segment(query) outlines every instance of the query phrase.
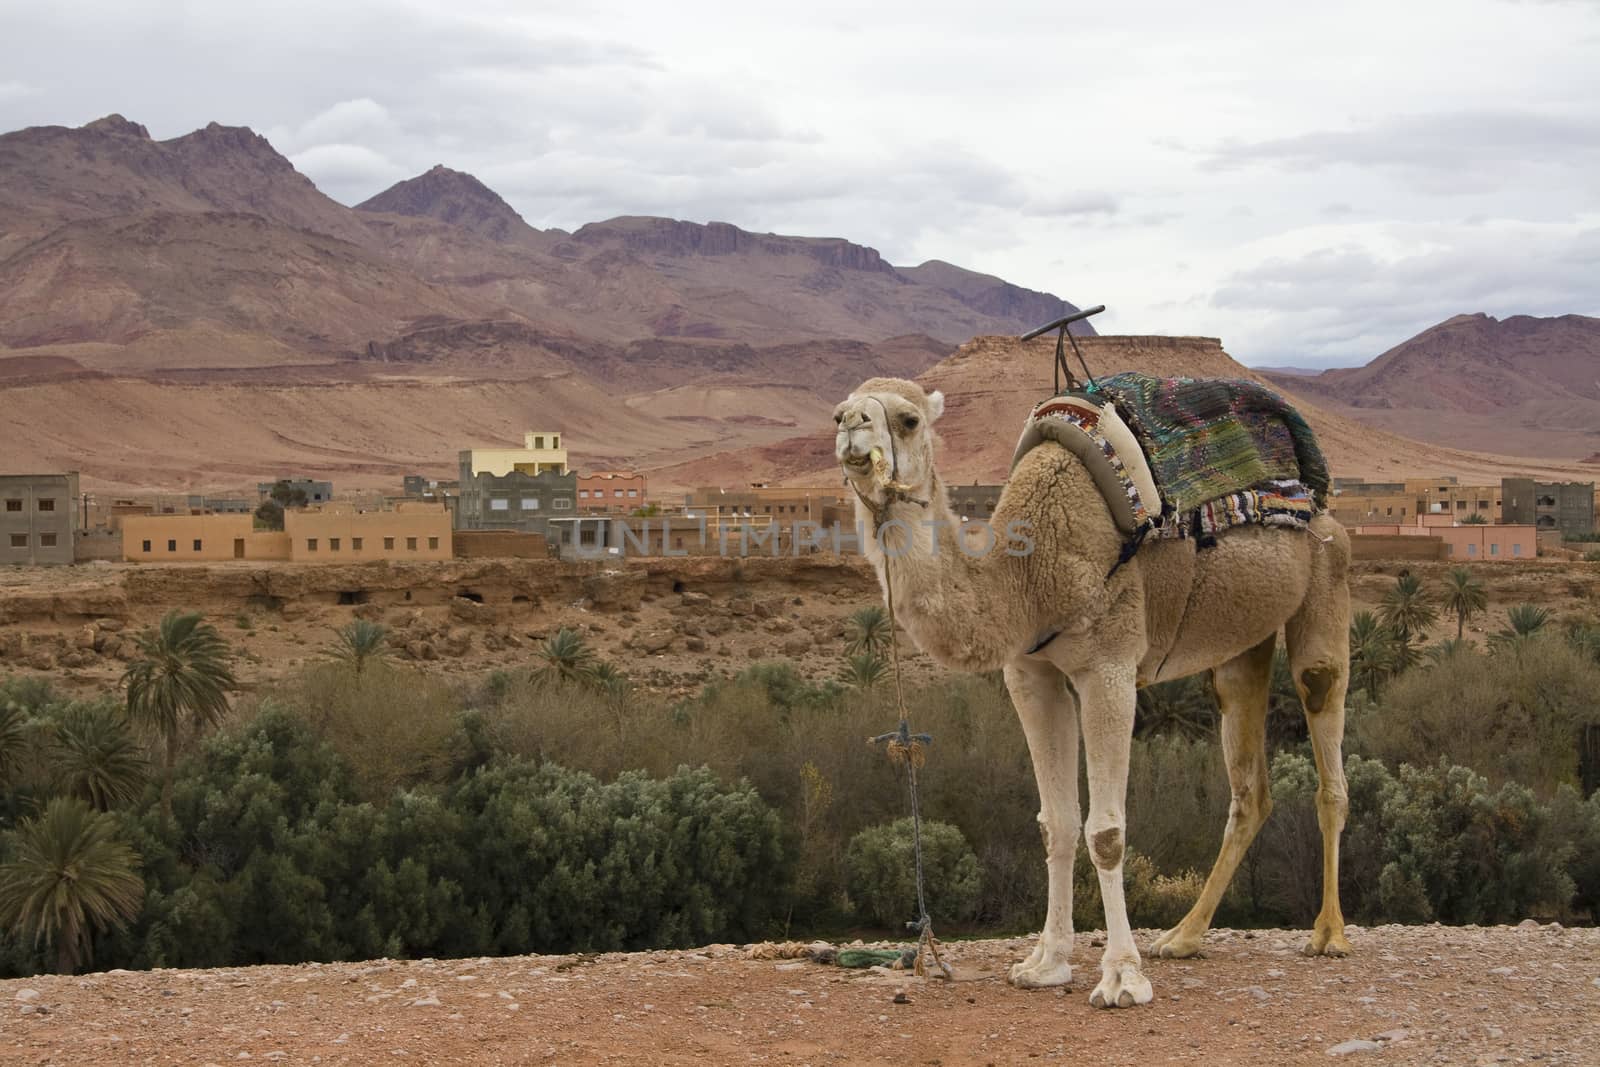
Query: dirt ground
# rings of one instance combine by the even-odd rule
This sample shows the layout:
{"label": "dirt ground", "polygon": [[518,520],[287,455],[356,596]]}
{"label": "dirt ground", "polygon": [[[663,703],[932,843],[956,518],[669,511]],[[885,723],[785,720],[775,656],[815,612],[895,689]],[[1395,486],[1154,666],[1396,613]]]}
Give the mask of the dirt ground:
{"label": "dirt ground", "polygon": [[[850,613],[882,601],[876,580],[862,558],[824,557],[743,560],[702,557],[629,560],[620,567],[542,560],[490,560],[398,565],[213,564],[205,566],[108,564],[69,568],[0,569],[0,674],[42,675],[71,692],[87,694],[113,688],[134,652],[130,632],[152,625],[171,608],[204,611],[235,649],[235,673],[246,689],[301,672],[333,646],[334,630],[359,615],[387,625],[398,660],[423,666],[430,674],[471,682],[493,670],[526,667],[538,643],[562,626],[576,628],[593,648],[645,689],[679,698],[762,659],[789,659],[811,678],[827,677],[840,670]],[[1480,642],[1504,625],[1507,608],[1526,601],[1552,609],[1557,619],[1592,618],[1600,607],[1600,565],[1542,560],[1471,565],[1488,592],[1488,610],[1467,626],[1467,638]],[[1402,571],[1418,574],[1437,595],[1445,563],[1361,562],[1352,569],[1351,588],[1355,609],[1374,609]],[[903,639],[902,660],[914,682],[945,672]],[[1454,620],[1445,616],[1430,632],[1431,641],[1454,635]]]}
{"label": "dirt ground", "polygon": [[1600,930],[1529,924],[1514,928],[1351,927],[1354,955],[1342,960],[1299,956],[1300,931],[1213,931],[1202,959],[1146,962],[1157,1000],[1137,1009],[1100,1011],[1087,1004],[1098,970],[1098,935],[1079,935],[1071,989],[1025,992],[1004,983],[1005,966],[1025,953],[1027,939],[974,941],[946,946],[958,980],[919,979],[903,972],[849,971],[808,961],[754,960],[744,947],[720,946],[684,952],[259,967],[201,971],[114,972],[0,982],[0,1063],[37,1065],[285,1063],[290,1064],[722,1064],[1003,1065],[1039,1062],[1120,1064],[1201,1063],[1211,1065],[1324,1063],[1593,1065],[1600,1062]]}

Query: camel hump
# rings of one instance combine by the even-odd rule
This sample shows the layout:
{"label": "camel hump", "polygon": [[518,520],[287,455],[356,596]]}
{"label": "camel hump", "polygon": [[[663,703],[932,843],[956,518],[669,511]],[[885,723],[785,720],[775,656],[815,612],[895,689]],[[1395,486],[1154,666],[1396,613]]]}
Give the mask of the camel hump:
{"label": "camel hump", "polygon": [[1013,468],[1028,453],[1048,440],[1064,448],[1085,466],[1109,509],[1116,526],[1124,536],[1131,537],[1152,526],[1163,507],[1147,457],[1134,434],[1107,399],[1079,393],[1056,395],[1036,406],[1025,423],[1011,464]]}

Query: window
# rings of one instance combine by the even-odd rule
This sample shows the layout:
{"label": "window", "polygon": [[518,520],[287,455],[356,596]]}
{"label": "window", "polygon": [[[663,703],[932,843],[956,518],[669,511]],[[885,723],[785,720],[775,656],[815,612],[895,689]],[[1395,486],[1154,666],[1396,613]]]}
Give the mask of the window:
{"label": "window", "polygon": [[148,553],[152,551],[152,541],[147,539],[142,541],[142,552]]}
{"label": "window", "polygon": [[574,502],[569,498],[557,498],[553,500],[553,506],[554,510],[570,510]]}
{"label": "window", "polygon": [[638,495],[638,491],[635,489],[627,489],[627,498],[636,498]]}
{"label": "window", "polygon": [[418,539],[415,537],[409,537],[405,540],[407,541],[407,549],[411,551],[416,551],[418,546]]}
{"label": "window", "polygon": [[37,510],[41,512],[54,512],[56,501],[52,498],[42,498],[37,501]]}
{"label": "window", "polygon": [[7,498],[5,510],[8,512],[20,512],[23,508],[23,501],[20,499],[11,499]]}
{"label": "window", "polygon": [[578,495],[580,499],[589,499],[589,490],[585,489],[579,489]]}
{"label": "window", "polygon": [[395,547],[395,537],[385,537],[383,540],[383,546],[386,551],[392,551]]}
{"label": "window", "polygon": [[13,548],[27,548],[27,534],[10,534],[10,543]]}
{"label": "window", "polygon": [[167,552],[176,552],[176,539],[169,539],[167,542]]}
{"label": "window", "polygon": [[202,539],[194,539],[192,543],[192,550],[199,553],[202,549]]}
{"label": "window", "polygon": [[1477,554],[1477,546],[1474,544],[1467,544],[1467,555],[1474,558]]}
{"label": "window", "polygon": [[505,511],[509,510],[509,500],[504,498],[495,498],[490,500],[490,511]]}
{"label": "window", "polygon": [[1386,508],[1385,514],[1392,516],[1393,514],[1393,508],[1394,507],[1390,506]]}
{"label": "window", "polygon": [[314,538],[308,538],[306,544],[307,551],[315,552],[318,547],[318,539]]}
{"label": "window", "polygon": [[1512,548],[1512,554],[1515,558],[1521,556],[1522,545],[1519,543],[1513,543]]}
{"label": "window", "polygon": [[358,552],[363,550],[363,538],[359,537],[354,537],[352,540],[352,551]]}
{"label": "window", "polygon": [[55,547],[57,544],[57,535],[54,533],[41,533],[39,542],[41,547]]}
{"label": "window", "polygon": [[624,494],[622,489],[613,489],[613,498],[622,498]]}
{"label": "window", "polygon": [[439,537],[433,536],[428,538],[428,548],[431,550],[437,550],[439,547]]}
{"label": "window", "polygon": [[544,449],[544,439],[541,435],[534,438],[534,449]]}
{"label": "window", "polygon": [[1498,543],[1489,545],[1489,554],[1492,556],[1498,556],[1500,547]]}
{"label": "window", "polygon": [[528,511],[539,510],[540,502],[538,498],[533,498],[525,497],[521,499],[521,510]]}
{"label": "window", "polygon": [[329,538],[329,547],[330,551],[339,551],[341,547],[341,538]]}

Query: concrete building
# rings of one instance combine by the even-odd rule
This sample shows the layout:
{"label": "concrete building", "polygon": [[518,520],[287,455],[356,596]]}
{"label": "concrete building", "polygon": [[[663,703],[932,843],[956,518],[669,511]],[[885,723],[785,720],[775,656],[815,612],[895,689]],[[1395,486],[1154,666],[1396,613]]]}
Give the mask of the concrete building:
{"label": "concrete building", "polygon": [[[284,478],[278,480],[286,483],[291,491],[299,489],[304,492],[306,503],[312,505],[330,502],[333,496],[333,487],[331,482],[306,478]],[[270,498],[273,488],[279,483],[275,481],[257,483],[259,501]]]}
{"label": "concrete building", "polygon": [[1361,537],[1416,537],[1429,538],[1442,542],[1444,546],[1442,558],[1459,562],[1487,561],[1504,562],[1532,560],[1537,557],[1537,530],[1531,525],[1507,524],[1455,524],[1443,516],[1415,516],[1410,523],[1364,524],[1356,526],[1352,532]]}
{"label": "concrete building", "polygon": [[33,565],[73,564],[75,557],[75,532],[78,527],[79,474],[75,471],[53,474],[0,474],[0,564]]}
{"label": "concrete building", "polygon": [[253,514],[259,502],[240,498],[229,498],[190,494],[186,500],[190,514]]}
{"label": "concrete building", "polygon": [[579,475],[577,482],[577,506],[579,511],[627,513],[647,505],[647,484],[645,476],[636,472],[608,470]]}
{"label": "concrete building", "polygon": [[449,513],[441,504],[407,503],[393,510],[363,511],[340,506],[286,512],[284,531],[255,530],[251,516],[234,514],[129,516],[123,522],[123,560],[143,562],[210,562],[240,560],[338,563],[377,560],[437,560],[453,558],[453,547]]}
{"label": "concrete building", "polygon": [[1595,530],[1596,488],[1594,482],[1539,482],[1529,478],[1507,478],[1502,481],[1503,515],[1505,522],[1532,524],[1541,530],[1557,530],[1567,536],[1590,534]]}
{"label": "concrete building", "polygon": [[693,517],[697,514],[714,514],[752,518],[766,515],[789,525],[799,521],[821,522],[825,507],[846,503],[844,487],[773,487],[763,483],[755,483],[743,489],[726,489],[718,487],[700,487],[686,494],[684,512],[686,516]]}
{"label": "concrete building", "polygon": [[1461,486],[1455,476],[1443,476],[1432,479],[1409,479],[1403,482],[1368,483],[1355,479],[1337,479],[1329,504],[1332,515],[1345,525],[1407,523],[1419,515],[1444,516],[1456,522],[1475,515],[1490,523],[1501,521],[1502,487],[1490,485]]}
{"label": "concrete building", "polygon": [[506,530],[544,534],[548,518],[572,514],[576,509],[577,476],[569,472],[546,471],[535,475],[516,471],[503,475],[469,474],[464,457],[460,496],[455,501],[455,527],[464,530]]}
{"label": "concrete building", "polygon": [[548,473],[563,475],[568,473],[567,452],[561,443],[561,434],[557,432],[529,431],[524,434],[524,447],[520,449],[476,449],[464,450],[459,453],[460,479],[464,489],[467,479],[480,474],[502,476],[517,472],[529,475]]}

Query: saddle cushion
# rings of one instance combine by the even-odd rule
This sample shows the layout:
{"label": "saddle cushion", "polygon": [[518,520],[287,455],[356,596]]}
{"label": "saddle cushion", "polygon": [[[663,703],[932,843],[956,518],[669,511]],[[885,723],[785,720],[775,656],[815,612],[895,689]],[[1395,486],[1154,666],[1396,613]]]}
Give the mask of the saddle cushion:
{"label": "saddle cushion", "polygon": [[1149,528],[1162,512],[1161,497],[1142,449],[1132,431],[1106,399],[1078,394],[1065,394],[1045,400],[1034,408],[1024,425],[1012,462],[1013,469],[1025,454],[1046,440],[1055,442],[1077,457],[1087,468],[1106,503],[1119,530],[1128,537]]}

